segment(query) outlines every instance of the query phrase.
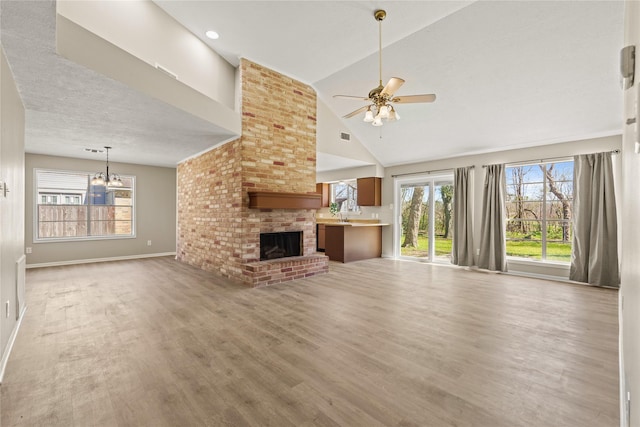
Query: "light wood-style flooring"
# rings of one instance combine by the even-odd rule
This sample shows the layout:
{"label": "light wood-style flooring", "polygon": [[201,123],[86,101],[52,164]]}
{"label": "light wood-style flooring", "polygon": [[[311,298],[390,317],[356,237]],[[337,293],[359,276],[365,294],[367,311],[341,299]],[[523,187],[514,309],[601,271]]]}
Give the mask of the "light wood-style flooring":
{"label": "light wood-style flooring", "polygon": [[382,259],[345,264],[331,263],[329,274],[259,289],[249,289],[167,258],[150,259],[37,269],[27,271],[28,309],[10,359],[1,389],[2,426],[363,426],[602,427],[619,425],[617,291],[506,275],[476,272],[450,267]]}

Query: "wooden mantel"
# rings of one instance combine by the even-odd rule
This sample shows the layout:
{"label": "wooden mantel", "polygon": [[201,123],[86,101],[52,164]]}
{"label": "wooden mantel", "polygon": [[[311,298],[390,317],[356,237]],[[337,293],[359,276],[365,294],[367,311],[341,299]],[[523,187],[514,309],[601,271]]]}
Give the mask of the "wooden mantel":
{"label": "wooden mantel", "polygon": [[317,209],[321,208],[321,193],[296,193],[274,192],[248,192],[249,196],[249,208],[256,209]]}

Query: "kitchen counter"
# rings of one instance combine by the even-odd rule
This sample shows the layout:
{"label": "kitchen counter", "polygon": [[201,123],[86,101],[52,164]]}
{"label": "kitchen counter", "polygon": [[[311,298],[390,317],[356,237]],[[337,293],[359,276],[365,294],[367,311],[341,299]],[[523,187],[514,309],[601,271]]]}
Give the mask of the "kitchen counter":
{"label": "kitchen counter", "polygon": [[328,222],[318,223],[324,226],[324,234],[323,238],[325,254],[332,260],[344,263],[354,261],[378,257],[381,257],[381,253],[382,227],[390,224],[375,222],[366,222]]}

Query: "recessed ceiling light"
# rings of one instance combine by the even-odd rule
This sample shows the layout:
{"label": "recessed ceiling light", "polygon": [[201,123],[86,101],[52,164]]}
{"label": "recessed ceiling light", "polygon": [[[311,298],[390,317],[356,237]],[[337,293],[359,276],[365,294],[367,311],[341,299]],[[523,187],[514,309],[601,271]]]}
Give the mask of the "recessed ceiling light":
{"label": "recessed ceiling light", "polygon": [[219,34],[216,32],[212,30],[207,30],[205,34],[209,39],[215,40],[219,38]]}

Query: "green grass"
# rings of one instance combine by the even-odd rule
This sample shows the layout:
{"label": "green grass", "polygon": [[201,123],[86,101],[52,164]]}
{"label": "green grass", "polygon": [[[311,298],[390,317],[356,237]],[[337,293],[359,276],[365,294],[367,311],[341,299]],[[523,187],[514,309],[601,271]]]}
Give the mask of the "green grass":
{"label": "green grass", "polygon": [[[402,247],[401,250],[401,256],[424,257],[428,257],[428,238],[425,236],[418,236],[418,248]],[[445,239],[436,237],[435,246],[436,257],[445,257],[450,255],[452,250],[452,243],[451,239]]]}
{"label": "green grass", "polygon": [[[506,251],[508,256],[520,257],[537,260],[541,260],[541,242],[533,240],[527,240],[523,241],[507,241],[506,246]],[[546,260],[551,261],[570,262],[571,256],[571,244],[559,242],[547,242],[547,249]],[[401,256],[422,257],[428,257],[428,238],[425,236],[418,236],[418,248],[401,247]],[[436,238],[435,247],[436,257],[445,257],[451,255],[452,243],[451,239]]]}
{"label": "green grass", "polygon": [[[532,259],[540,260],[542,251],[541,246],[541,242],[537,241],[507,241],[506,248],[507,255]],[[553,261],[570,262],[571,256],[571,243],[553,242],[547,242],[547,249],[546,260]]]}

